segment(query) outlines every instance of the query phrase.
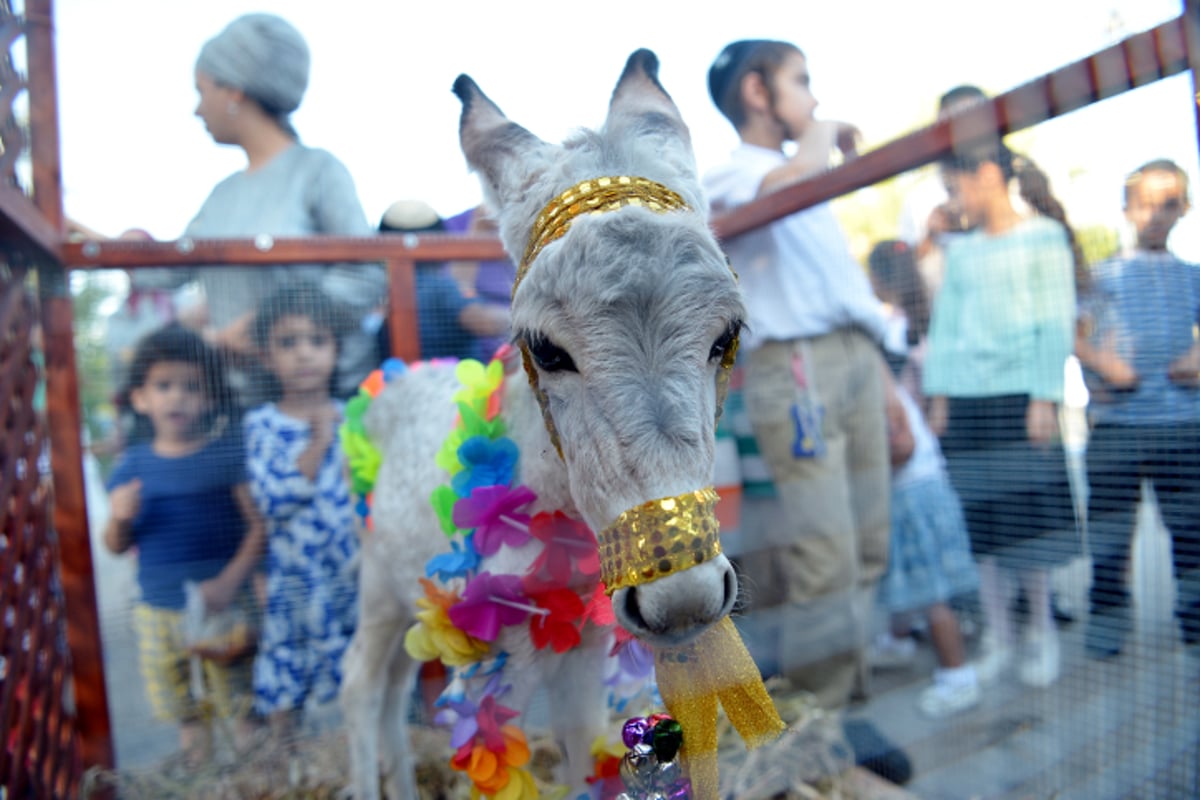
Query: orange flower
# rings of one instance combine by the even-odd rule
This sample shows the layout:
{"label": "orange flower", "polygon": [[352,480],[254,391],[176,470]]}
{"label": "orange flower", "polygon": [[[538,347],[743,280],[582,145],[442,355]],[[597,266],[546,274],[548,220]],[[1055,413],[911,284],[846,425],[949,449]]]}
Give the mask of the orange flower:
{"label": "orange flower", "polygon": [[448,611],[451,606],[458,603],[460,599],[453,591],[442,590],[433,582],[426,578],[419,578],[419,582],[425,591],[426,598],[417,600],[418,606],[429,607],[426,602]]}
{"label": "orange flower", "polygon": [[366,391],[369,396],[373,398],[377,396],[383,388],[385,383],[384,375],[382,370],[376,369],[365,378],[360,385],[360,389]]}
{"label": "orange flower", "polygon": [[508,766],[515,767],[522,767],[529,762],[531,754],[523,731],[518,727],[511,725],[503,725],[500,730],[505,743],[503,759]]}

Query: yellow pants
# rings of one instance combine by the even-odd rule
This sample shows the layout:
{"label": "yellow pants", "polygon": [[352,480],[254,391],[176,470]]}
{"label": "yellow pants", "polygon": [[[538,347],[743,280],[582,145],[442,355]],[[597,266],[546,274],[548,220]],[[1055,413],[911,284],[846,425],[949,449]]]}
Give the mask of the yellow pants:
{"label": "yellow pants", "polygon": [[252,698],[252,659],[226,666],[202,660],[204,695],[202,701],[192,696],[190,681],[190,659],[183,631],[183,612],[158,608],[140,603],[134,606],[133,621],[139,644],[139,666],[155,718],[166,721],[187,722],[202,720],[214,715],[225,719],[245,715]]}

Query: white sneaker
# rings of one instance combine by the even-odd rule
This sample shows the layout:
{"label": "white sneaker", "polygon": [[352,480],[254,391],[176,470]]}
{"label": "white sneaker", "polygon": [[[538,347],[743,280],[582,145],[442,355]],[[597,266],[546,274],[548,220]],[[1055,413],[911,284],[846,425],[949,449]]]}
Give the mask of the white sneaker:
{"label": "white sneaker", "polygon": [[990,632],[986,632],[981,639],[979,657],[973,664],[979,683],[986,686],[995,682],[1002,672],[1006,670],[1011,662],[1013,656],[1012,647],[1005,645],[1001,645],[996,637]]}
{"label": "white sneaker", "polygon": [[983,692],[977,680],[966,682],[953,682],[934,679],[934,683],[921,692],[917,699],[918,710],[928,718],[939,719],[964,711],[979,704]]}
{"label": "white sneaker", "polygon": [[1045,688],[1056,682],[1060,675],[1061,661],[1060,645],[1057,635],[1052,632],[1027,636],[1024,645],[1025,653],[1019,666],[1018,677],[1026,685],[1036,688]]}
{"label": "white sneaker", "polygon": [[900,668],[910,666],[915,659],[916,651],[916,644],[911,636],[897,638],[888,633],[881,633],[871,642],[868,657],[871,666],[879,668]]}

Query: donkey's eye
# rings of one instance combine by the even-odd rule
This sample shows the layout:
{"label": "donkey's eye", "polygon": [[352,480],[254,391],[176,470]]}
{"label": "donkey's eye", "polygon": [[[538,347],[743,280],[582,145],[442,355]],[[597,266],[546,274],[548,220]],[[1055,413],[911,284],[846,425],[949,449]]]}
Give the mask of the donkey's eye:
{"label": "donkey's eye", "polygon": [[714,342],[711,348],[709,356],[709,361],[722,359],[728,351],[732,348],[741,328],[742,324],[740,320],[734,320],[728,327]]}
{"label": "donkey's eye", "polygon": [[536,365],[542,370],[548,372],[556,372],[563,371],[578,372],[576,366],[568,353],[543,336],[538,335],[530,338],[528,342],[529,351]]}

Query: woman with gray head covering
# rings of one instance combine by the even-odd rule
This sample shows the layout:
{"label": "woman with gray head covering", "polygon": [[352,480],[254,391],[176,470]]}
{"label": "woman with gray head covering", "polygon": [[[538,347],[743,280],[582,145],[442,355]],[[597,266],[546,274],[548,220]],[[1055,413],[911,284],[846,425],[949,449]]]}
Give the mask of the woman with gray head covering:
{"label": "woman with gray head covering", "polygon": [[[238,17],[202,47],[195,65],[195,86],[200,98],[195,111],[216,143],[240,147],[246,154],[247,166],[218,183],[184,233],[193,238],[226,238],[331,235],[362,236],[373,235],[347,168],[329,152],[301,144],[289,116],[299,107],[308,84],[311,54],[303,37],[289,22],[275,15],[258,13]],[[254,349],[248,333],[251,316],[259,301],[293,278],[303,277],[319,283],[331,297],[347,305],[357,319],[366,319],[383,302],[387,278],[378,264],[200,268],[195,275],[205,292],[209,340],[240,358],[245,365],[242,398],[249,405],[263,397],[253,376]],[[339,364],[338,393],[351,394],[361,379],[377,364],[373,331],[363,329],[345,340]]]}
{"label": "woman with gray head covering", "polygon": [[299,107],[309,79],[310,55],[308,47],[302,36],[290,23],[274,15],[258,13],[241,16],[204,45],[197,60],[196,72],[209,77],[219,86],[240,91],[283,128],[295,136],[287,116]]}

